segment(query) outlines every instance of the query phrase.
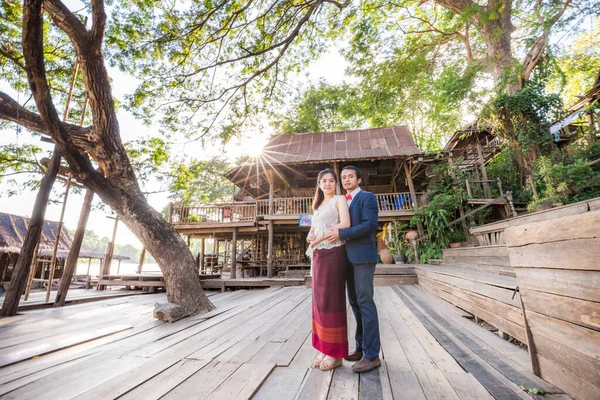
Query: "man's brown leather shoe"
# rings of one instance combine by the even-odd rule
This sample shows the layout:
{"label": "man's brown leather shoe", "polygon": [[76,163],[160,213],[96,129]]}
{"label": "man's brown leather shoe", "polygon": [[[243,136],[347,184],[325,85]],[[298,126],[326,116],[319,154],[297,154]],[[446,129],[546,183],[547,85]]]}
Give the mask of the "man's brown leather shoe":
{"label": "man's brown leather shoe", "polygon": [[358,362],[351,367],[352,371],[359,373],[363,373],[368,372],[372,370],[381,366],[381,361],[379,357],[378,357],[373,360],[369,360],[365,358],[363,358]]}
{"label": "man's brown leather shoe", "polygon": [[355,351],[351,353],[345,358],[345,360],[350,361],[358,361],[362,359],[363,357],[363,352],[361,351]]}

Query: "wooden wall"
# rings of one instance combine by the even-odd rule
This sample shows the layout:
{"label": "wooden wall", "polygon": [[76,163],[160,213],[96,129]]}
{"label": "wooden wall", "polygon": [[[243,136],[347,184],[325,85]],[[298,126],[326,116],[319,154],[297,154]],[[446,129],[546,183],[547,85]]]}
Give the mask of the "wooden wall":
{"label": "wooden wall", "polygon": [[531,330],[535,350],[533,355],[539,362],[541,377],[559,387],[575,399],[600,399],[600,200],[586,202],[587,207],[580,207],[580,214],[564,216],[559,209],[547,214],[544,220],[505,228],[505,237],[511,263],[515,270],[520,291],[524,303],[526,317]]}

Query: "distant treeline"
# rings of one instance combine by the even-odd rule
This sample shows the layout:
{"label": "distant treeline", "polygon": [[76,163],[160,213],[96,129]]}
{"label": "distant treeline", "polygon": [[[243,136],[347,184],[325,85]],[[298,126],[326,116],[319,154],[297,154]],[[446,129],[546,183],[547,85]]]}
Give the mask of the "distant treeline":
{"label": "distant treeline", "polygon": [[[110,239],[106,237],[101,238],[93,231],[86,229],[82,245],[82,249],[85,251],[100,254],[105,254]],[[124,256],[130,259],[125,261],[137,263],[139,261],[141,253],[141,249],[139,249],[130,244],[122,244],[116,243],[115,245],[114,254]],[[154,263],[156,262],[152,256],[146,251],[145,263]],[[74,233],[73,231],[68,231],[72,239]]]}

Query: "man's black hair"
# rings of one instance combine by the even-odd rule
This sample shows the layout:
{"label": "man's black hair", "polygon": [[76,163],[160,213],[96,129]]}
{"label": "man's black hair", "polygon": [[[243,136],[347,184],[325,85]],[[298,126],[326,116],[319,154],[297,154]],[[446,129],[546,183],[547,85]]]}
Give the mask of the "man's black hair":
{"label": "man's black hair", "polygon": [[348,165],[343,167],[341,173],[339,174],[343,173],[344,170],[354,170],[358,179],[362,179],[362,175],[361,170],[357,167],[353,165]]}

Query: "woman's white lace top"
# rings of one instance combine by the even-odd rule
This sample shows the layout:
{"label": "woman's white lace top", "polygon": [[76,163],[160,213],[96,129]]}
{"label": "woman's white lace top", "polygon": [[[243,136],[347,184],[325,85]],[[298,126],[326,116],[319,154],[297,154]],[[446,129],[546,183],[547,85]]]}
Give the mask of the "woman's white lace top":
{"label": "woman's white lace top", "polygon": [[[314,213],[312,219],[312,228],[315,235],[319,236],[323,234],[328,230],[336,225],[340,223],[339,213],[336,206],[339,196],[335,196],[324,205],[321,205]],[[343,242],[339,240],[333,244],[326,240],[322,240],[316,247],[309,246],[305,254],[311,258],[315,249],[329,249],[343,245]]]}

